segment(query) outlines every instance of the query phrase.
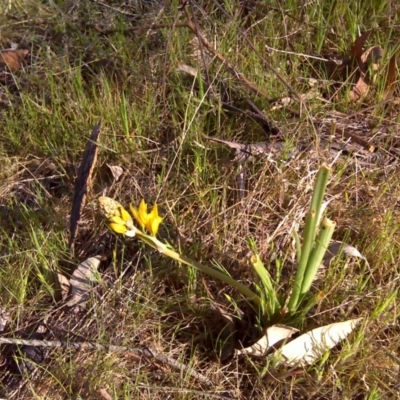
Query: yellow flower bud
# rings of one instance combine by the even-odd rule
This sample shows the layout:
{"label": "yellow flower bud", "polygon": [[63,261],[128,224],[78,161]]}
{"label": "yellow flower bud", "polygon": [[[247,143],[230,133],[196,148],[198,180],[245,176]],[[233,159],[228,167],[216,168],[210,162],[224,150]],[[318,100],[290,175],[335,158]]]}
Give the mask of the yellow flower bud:
{"label": "yellow flower bud", "polygon": [[110,223],[110,225],[109,225],[112,230],[117,233],[123,234],[128,231],[128,228],[124,225],[123,225],[116,223]]}
{"label": "yellow flower bud", "polygon": [[113,223],[121,225],[125,225],[125,222],[121,217],[117,216],[113,216],[108,220],[112,223]]}
{"label": "yellow flower bud", "polygon": [[102,196],[98,198],[98,202],[100,211],[107,219],[109,219],[114,216],[119,216],[121,215],[120,208],[121,206],[123,208],[121,204],[117,201],[109,197],[103,196]]}

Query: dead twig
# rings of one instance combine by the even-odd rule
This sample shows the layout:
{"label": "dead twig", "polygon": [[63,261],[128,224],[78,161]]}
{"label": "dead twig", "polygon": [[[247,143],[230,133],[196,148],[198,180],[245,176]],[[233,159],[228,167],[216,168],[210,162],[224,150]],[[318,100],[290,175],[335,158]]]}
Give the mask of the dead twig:
{"label": "dead twig", "polygon": [[254,114],[253,117],[263,128],[267,133],[271,133],[276,136],[280,134],[281,132],[280,130],[272,120],[267,120],[263,112],[250,100],[246,98],[246,102]]}
{"label": "dead twig", "polygon": [[[220,99],[222,106],[223,110],[228,112],[242,114],[252,119],[261,126],[264,131],[269,135],[271,134],[275,136],[279,135],[281,132],[280,128],[278,128],[274,121],[269,119],[264,114],[253,102],[248,99],[244,99],[250,109],[250,110],[239,108],[233,105],[228,102],[223,100],[223,95],[220,95]],[[178,64],[178,71],[183,72],[197,79],[198,72],[196,69],[185,64]],[[207,84],[203,79],[202,81],[204,86],[208,88],[209,93],[215,94],[213,88]]]}
{"label": "dead twig", "polygon": [[334,132],[335,133],[353,141],[355,143],[361,146],[365,149],[370,153],[374,153],[376,149],[375,146],[370,143],[366,140],[359,136],[353,133],[349,130],[344,127],[339,127],[333,124],[332,128]]}
{"label": "dead twig", "polygon": [[376,108],[385,104],[388,103],[395,101],[395,97],[390,97],[388,98],[383,100],[377,103],[363,108],[351,114],[345,116],[346,119],[350,119],[355,117],[368,111],[370,111]]}

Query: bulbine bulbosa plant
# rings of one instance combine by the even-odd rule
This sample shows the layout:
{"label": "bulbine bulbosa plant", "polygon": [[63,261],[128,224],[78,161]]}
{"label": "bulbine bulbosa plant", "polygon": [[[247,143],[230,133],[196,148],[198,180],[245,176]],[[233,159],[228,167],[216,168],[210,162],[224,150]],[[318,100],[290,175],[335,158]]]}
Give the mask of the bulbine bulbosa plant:
{"label": "bulbine bulbosa plant", "polygon": [[100,211],[108,221],[110,227],[114,232],[130,237],[136,237],[162,254],[188,266],[195,268],[200,271],[231,286],[237,290],[251,302],[260,309],[264,315],[269,318],[282,313],[287,304],[287,308],[290,314],[295,314],[309,290],[327,249],[335,227],[335,223],[327,218],[322,219],[323,209],[323,201],[330,170],[328,166],[323,164],[318,172],[309,211],[306,217],[302,243],[296,232],[294,233],[295,237],[298,266],[291,293],[283,304],[280,303],[277,291],[267,270],[258,255],[254,254],[250,260],[261,282],[261,290],[258,285],[260,295],[256,293],[231,277],[228,273],[209,267],[175,251],[168,245],[156,238],[162,219],[158,214],[158,208],[156,204],[149,213],[147,205],[143,199],[138,208],[130,205],[131,214],[118,202],[108,197],[102,197],[98,199]]}

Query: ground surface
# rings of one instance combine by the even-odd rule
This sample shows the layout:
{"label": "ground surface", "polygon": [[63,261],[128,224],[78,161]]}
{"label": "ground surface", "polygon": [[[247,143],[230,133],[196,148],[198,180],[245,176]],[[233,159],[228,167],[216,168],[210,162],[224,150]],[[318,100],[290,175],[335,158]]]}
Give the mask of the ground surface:
{"label": "ground surface", "polygon": [[[1,52],[0,99],[1,114],[0,135],[0,303],[2,315],[8,314],[3,337],[71,341],[123,346],[160,353],[187,366],[181,371],[154,357],[118,351],[61,349],[2,345],[2,396],[7,398],[96,399],[264,399],[364,399],[397,398],[399,382],[398,331],[399,211],[397,64],[399,29],[396,23],[397,6],[389,1],[342,3],[287,1],[200,1],[183,8],[175,1],[67,1],[11,0],[0,3],[0,49],[15,49],[14,53]],[[163,222],[157,237],[207,265],[222,264],[234,278],[254,289],[255,275],[248,262],[250,237],[285,299],[295,270],[293,228],[301,233],[316,173],[323,161],[333,168],[327,191],[328,216],[338,224],[333,238],[353,245],[369,262],[340,257],[326,268],[312,290],[317,302],[306,314],[289,322],[301,330],[363,316],[363,325],[342,345],[308,368],[276,370],[266,360],[234,356],[233,349],[256,341],[262,334],[254,314],[235,290],[164,257],[134,239],[125,239],[110,232],[99,216],[95,199],[105,194],[127,205],[144,197],[149,204],[158,203]],[[98,281],[86,307],[78,312],[67,309],[54,286],[55,271],[69,277],[79,263],[92,256],[101,258]],[[69,224],[76,176],[90,133],[101,118],[99,151],[72,251],[69,245]],[[256,155],[239,166],[228,146],[208,140],[206,136],[249,144],[271,142],[279,151]],[[122,168],[123,174],[115,181],[109,166]],[[211,384],[190,375],[189,370],[200,372]],[[233,326],[226,314],[242,318]],[[371,30],[369,37],[355,41],[363,33]]]}

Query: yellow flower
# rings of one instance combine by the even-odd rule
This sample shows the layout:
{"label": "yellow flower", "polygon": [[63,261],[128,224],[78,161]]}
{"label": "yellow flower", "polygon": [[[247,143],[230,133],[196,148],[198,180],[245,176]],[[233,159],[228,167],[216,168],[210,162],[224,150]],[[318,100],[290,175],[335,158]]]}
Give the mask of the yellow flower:
{"label": "yellow flower", "polygon": [[150,234],[154,236],[157,234],[159,227],[160,223],[162,222],[163,218],[158,215],[158,208],[157,204],[155,204],[150,214],[148,214],[148,219],[146,225],[145,223],[146,228]]}
{"label": "yellow flower", "polygon": [[148,221],[149,215],[147,212],[147,205],[143,198],[139,204],[139,208],[137,210],[131,203],[130,205],[130,209],[132,213],[133,217],[134,217],[141,227],[143,229]]}
{"label": "yellow flower", "polygon": [[[108,220],[111,229],[115,232],[131,237],[135,236],[136,230],[131,216],[120,203],[108,197],[102,196],[98,200],[100,211]],[[149,214],[146,202],[142,199],[137,210],[131,203],[130,208],[133,216],[140,226],[142,230],[146,229],[151,235],[155,236],[158,232],[159,226],[163,219],[163,218],[158,215],[158,207],[156,203]]]}
{"label": "yellow flower", "polygon": [[138,210],[131,204],[130,209],[134,217],[139,224],[143,231],[144,227],[151,235],[155,236],[158,232],[159,226],[163,219],[158,214],[158,207],[159,206],[155,205],[150,213],[148,213],[148,208],[146,202],[142,199],[140,203]]}

